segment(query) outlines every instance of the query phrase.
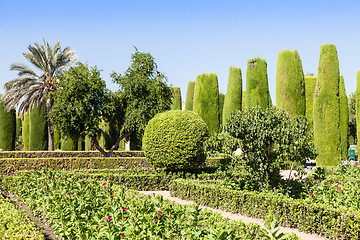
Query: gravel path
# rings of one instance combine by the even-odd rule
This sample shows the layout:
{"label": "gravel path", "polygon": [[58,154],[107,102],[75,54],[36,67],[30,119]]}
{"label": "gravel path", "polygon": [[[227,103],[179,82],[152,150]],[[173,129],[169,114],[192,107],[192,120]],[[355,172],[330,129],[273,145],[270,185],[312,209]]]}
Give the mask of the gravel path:
{"label": "gravel path", "polygon": [[[256,223],[263,227],[264,227],[264,221],[261,219],[249,217],[220,210],[200,205],[200,209],[206,208],[218,213],[219,213],[223,216],[231,220],[240,220],[245,223]],[[302,232],[296,229],[285,227],[281,227],[279,233],[281,232],[288,233],[294,233],[301,237],[304,240],[325,240],[326,238],[318,235],[310,234]],[[140,193],[147,194],[151,194],[155,193],[157,195],[161,195],[165,198],[178,203],[183,204],[195,204],[195,202],[193,201],[185,200],[175,197],[170,196],[170,191],[139,191]]]}

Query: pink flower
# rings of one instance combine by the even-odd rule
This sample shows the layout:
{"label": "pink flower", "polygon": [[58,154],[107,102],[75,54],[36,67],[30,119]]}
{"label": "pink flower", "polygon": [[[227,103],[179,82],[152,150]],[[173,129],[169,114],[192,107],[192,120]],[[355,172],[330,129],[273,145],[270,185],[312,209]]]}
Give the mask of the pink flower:
{"label": "pink flower", "polygon": [[54,188],[51,189],[54,190]]}
{"label": "pink flower", "polygon": [[123,219],[126,219],[126,217],[123,217]]}
{"label": "pink flower", "polygon": [[134,170],[134,168],[131,168],[131,170]]}
{"label": "pink flower", "polygon": [[47,164],[46,162],[46,166],[49,166],[48,162]]}
{"label": "pink flower", "polygon": [[162,216],[164,214],[160,211],[158,211],[159,216]]}
{"label": "pink flower", "polygon": [[172,216],[169,216],[169,218],[172,218]]}
{"label": "pink flower", "polygon": [[154,222],[156,222],[156,219],[154,219]]}
{"label": "pink flower", "polygon": [[109,217],[108,215],[106,221],[110,221],[111,219],[110,215]]}
{"label": "pink flower", "polygon": [[98,228],[98,226],[95,227]]}
{"label": "pink flower", "polygon": [[127,208],[125,207],[121,207],[122,210],[127,210]]}
{"label": "pink flower", "polygon": [[123,234],[121,234],[121,237],[124,238],[126,236]]}
{"label": "pink flower", "polygon": [[28,187],[30,185],[25,185]]}
{"label": "pink flower", "polygon": [[313,191],[310,191],[310,194],[313,195]]}
{"label": "pink flower", "polygon": [[131,220],[134,222],[136,222],[136,220]]}
{"label": "pink flower", "polygon": [[108,181],[111,181],[111,178],[109,178]]}
{"label": "pink flower", "polygon": [[67,193],[70,195],[73,193],[69,192]]}
{"label": "pink flower", "polygon": [[106,183],[101,184],[104,186],[106,186]]}
{"label": "pink flower", "polygon": [[326,181],[323,183],[328,184],[328,182]]}
{"label": "pink flower", "polygon": [[110,198],[113,199],[115,197],[111,195]]}
{"label": "pink flower", "polygon": [[318,182],[318,179],[315,179],[316,182]]}

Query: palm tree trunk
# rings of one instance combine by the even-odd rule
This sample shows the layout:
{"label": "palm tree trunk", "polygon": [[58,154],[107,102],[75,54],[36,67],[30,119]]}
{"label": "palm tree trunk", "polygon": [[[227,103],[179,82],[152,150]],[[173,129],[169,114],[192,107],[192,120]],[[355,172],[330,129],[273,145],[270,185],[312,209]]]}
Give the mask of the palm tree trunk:
{"label": "palm tree trunk", "polygon": [[54,134],[52,129],[52,125],[50,119],[50,111],[53,105],[53,99],[52,101],[49,97],[46,102],[47,112],[48,130],[48,151],[54,151]]}

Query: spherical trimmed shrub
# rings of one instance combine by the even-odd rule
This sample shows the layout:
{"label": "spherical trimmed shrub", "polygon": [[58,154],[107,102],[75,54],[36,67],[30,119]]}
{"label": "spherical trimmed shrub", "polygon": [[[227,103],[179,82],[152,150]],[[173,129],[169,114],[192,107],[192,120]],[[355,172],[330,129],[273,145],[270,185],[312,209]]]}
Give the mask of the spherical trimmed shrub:
{"label": "spherical trimmed shrub", "polygon": [[191,111],[172,110],[163,113],[157,114],[154,118],[150,120],[145,130],[143,141],[143,149],[148,163],[155,167],[171,169],[188,169],[202,165],[205,161],[206,157],[204,153],[203,145],[208,136],[208,129],[206,124],[199,115]]}

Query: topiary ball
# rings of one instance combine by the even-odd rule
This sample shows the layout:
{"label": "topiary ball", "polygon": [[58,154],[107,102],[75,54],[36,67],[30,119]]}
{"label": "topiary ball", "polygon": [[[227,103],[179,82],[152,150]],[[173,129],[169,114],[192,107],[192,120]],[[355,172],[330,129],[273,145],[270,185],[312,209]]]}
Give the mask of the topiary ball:
{"label": "topiary ball", "polygon": [[147,162],[154,167],[172,169],[187,169],[200,166],[205,162],[206,156],[204,152],[204,143],[208,136],[208,129],[206,123],[195,112],[184,110],[173,110],[158,114],[150,120],[145,130],[143,138],[143,148]]}

